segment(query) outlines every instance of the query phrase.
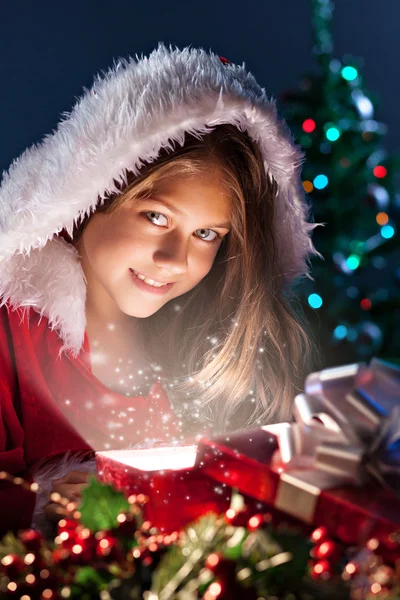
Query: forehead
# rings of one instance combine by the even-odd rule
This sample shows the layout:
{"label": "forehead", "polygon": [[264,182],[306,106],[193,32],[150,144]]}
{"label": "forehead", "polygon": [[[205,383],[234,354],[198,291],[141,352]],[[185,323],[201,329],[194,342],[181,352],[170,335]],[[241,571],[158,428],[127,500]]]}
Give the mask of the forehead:
{"label": "forehead", "polygon": [[232,202],[232,196],[221,174],[216,170],[210,170],[209,173],[199,175],[183,176],[166,179],[157,183],[152,195],[164,196],[173,201],[202,205],[212,207],[216,210],[221,209],[230,209]]}

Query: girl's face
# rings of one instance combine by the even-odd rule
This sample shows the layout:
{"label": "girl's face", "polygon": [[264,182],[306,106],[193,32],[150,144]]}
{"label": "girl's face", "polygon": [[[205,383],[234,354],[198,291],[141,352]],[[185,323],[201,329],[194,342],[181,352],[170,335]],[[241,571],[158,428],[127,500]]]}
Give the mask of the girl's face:
{"label": "girl's face", "polygon": [[[229,231],[232,202],[222,185],[219,172],[210,168],[210,173],[205,177],[172,180],[165,184],[156,197],[128,202],[121,209],[109,214],[94,213],[77,244],[82,266],[87,282],[87,311],[97,319],[107,322],[122,323],[126,316],[144,318],[153,314],[169,301],[182,295],[194,288],[210,271],[223,238]],[[173,285],[158,289],[161,293],[152,293],[154,288],[140,282],[132,271],[160,283],[168,282]]]}

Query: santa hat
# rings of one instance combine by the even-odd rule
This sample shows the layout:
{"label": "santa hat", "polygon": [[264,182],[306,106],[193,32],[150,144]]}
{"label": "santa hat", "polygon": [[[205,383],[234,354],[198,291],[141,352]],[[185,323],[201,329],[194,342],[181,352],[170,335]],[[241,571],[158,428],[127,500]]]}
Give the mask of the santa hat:
{"label": "santa hat", "polygon": [[55,131],[40,143],[26,150],[11,166],[0,187],[0,292],[1,306],[7,302],[14,307],[30,306],[49,319],[49,325],[57,330],[64,343],[63,350],[71,350],[75,356],[82,346],[86,324],[85,315],[86,284],[75,247],[56,235],[64,229],[71,234],[77,219],[93,212],[100,196],[117,191],[115,183],[123,181],[127,170],[137,174],[142,164],[156,159],[161,148],[174,141],[183,142],[185,132],[205,134],[214,125],[230,123],[243,129],[259,145],[267,174],[275,179],[278,187],[274,224],[285,280],[289,283],[301,276],[309,276],[309,258],[316,253],[309,234],[316,225],[308,222],[309,208],[300,178],[303,156],[284,121],[278,119],[275,101],[267,98],[266,92],[246,69],[203,49],[187,48],[181,50],[160,44],[148,57],[121,59],[105,74],[96,78],[91,89],[85,91],[70,113],[66,114]]}

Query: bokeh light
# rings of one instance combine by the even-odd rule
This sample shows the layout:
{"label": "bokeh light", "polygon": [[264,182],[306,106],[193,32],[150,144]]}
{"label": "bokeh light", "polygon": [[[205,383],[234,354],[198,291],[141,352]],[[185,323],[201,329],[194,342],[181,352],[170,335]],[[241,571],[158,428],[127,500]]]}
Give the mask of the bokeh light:
{"label": "bokeh light", "polygon": [[306,119],[303,123],[302,127],[304,132],[309,133],[313,132],[316,128],[316,122],[312,119]]}
{"label": "bokeh light", "polygon": [[386,177],[387,173],[387,169],[383,166],[379,165],[375,167],[374,166],[373,172],[374,176],[378,178],[382,178]]}
{"label": "bokeh light", "polygon": [[342,70],[342,77],[348,81],[353,81],[358,77],[358,73],[357,69],[351,66],[344,66]]}
{"label": "bokeh light", "polygon": [[338,128],[334,127],[330,127],[326,132],[326,136],[328,140],[333,142],[334,141],[338,140],[340,136],[340,132]]}
{"label": "bokeh light", "polygon": [[350,270],[354,270],[357,269],[360,263],[360,257],[354,254],[349,256],[346,262],[347,266]]}
{"label": "bokeh light", "polygon": [[333,334],[336,339],[341,340],[346,338],[347,334],[347,327],[343,325],[338,325],[334,330]]}
{"label": "bokeh light", "polygon": [[383,226],[387,224],[389,220],[387,213],[383,212],[379,212],[376,216],[376,221],[379,225]]}
{"label": "bokeh light", "polygon": [[308,302],[311,307],[317,309],[321,307],[323,303],[321,296],[315,293],[314,293],[308,296]]}
{"label": "bokeh light", "polygon": [[381,234],[383,238],[388,239],[392,238],[395,232],[394,228],[390,225],[384,225],[381,230]]}
{"label": "bokeh light", "polygon": [[321,174],[317,176],[316,176],[313,182],[315,188],[319,189],[323,189],[327,186],[329,181],[327,177],[325,175]]}

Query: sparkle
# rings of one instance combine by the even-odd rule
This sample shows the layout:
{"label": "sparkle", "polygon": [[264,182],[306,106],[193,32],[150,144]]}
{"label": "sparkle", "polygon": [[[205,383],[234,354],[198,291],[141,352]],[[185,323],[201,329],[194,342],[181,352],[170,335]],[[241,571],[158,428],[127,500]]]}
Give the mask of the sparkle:
{"label": "sparkle", "polygon": [[115,329],[115,324],[113,323],[109,323],[107,326],[108,330],[110,331],[114,331]]}
{"label": "sparkle", "polygon": [[107,363],[106,355],[104,353],[100,352],[91,352],[91,359],[92,365],[103,365]]}
{"label": "sparkle", "polygon": [[65,399],[65,404],[68,405],[72,404],[71,403],[71,402],[68,398],[66,401]]}
{"label": "sparkle", "polygon": [[107,425],[108,429],[117,429],[122,427],[122,424],[118,422],[109,421]]}

